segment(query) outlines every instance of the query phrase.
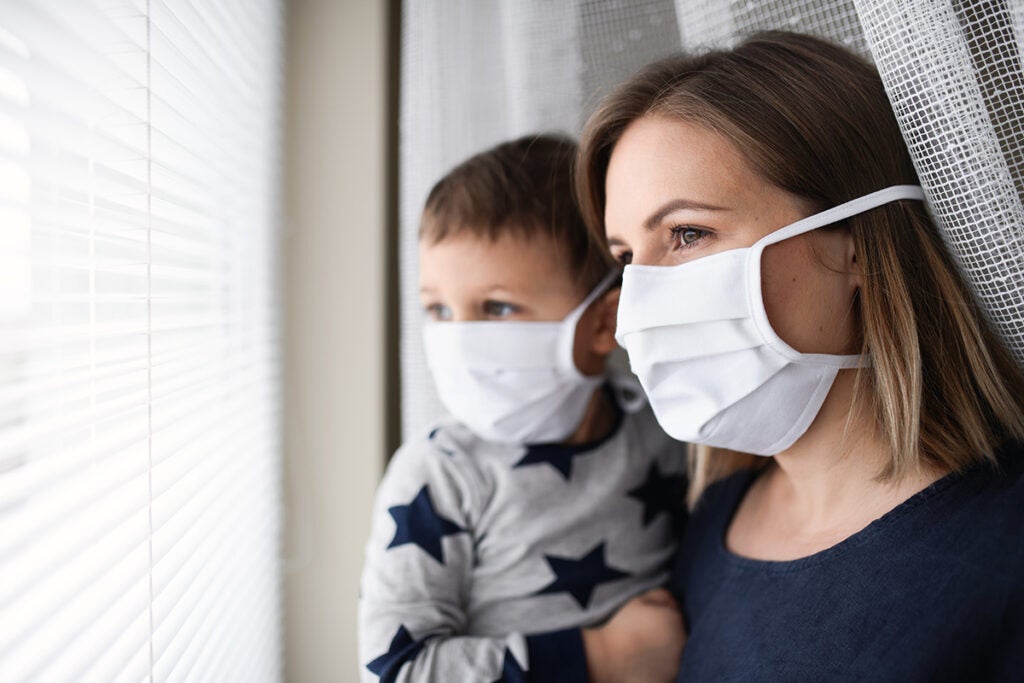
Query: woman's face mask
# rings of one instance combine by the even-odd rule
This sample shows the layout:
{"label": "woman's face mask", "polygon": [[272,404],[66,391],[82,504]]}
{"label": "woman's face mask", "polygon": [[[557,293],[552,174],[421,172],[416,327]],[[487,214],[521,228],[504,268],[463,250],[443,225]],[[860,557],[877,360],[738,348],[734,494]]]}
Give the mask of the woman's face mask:
{"label": "woman's face mask", "polygon": [[924,198],[918,186],[895,186],[800,220],[805,211],[790,195],[761,181],[729,143],[718,135],[693,125],[649,117],[632,123],[615,148],[608,171],[606,224],[613,253],[627,263],[619,306],[617,338],[626,349],[662,427],[676,439],[769,456],[790,447],[813,422],[839,370],[868,362],[849,352],[855,334],[852,300],[859,282],[849,237],[840,233],[815,239],[838,264],[826,264],[801,235],[895,200]]}

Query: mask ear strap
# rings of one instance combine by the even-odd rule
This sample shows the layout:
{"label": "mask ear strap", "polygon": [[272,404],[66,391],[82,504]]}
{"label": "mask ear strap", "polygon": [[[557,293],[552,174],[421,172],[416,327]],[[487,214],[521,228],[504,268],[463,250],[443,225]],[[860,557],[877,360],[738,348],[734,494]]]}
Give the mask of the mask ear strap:
{"label": "mask ear strap", "polygon": [[910,200],[925,201],[925,196],[922,187],[913,185],[897,185],[879,190],[802,219],[769,234],[754,244],[747,254],[746,278],[747,295],[751,304],[751,315],[764,341],[791,361],[802,362],[812,361],[816,364],[832,367],[849,368],[862,367],[869,363],[858,355],[838,356],[823,354],[801,354],[787,344],[775,332],[768,319],[763,300],[761,266],[763,250],[768,246],[784,240],[846,219],[891,202],[905,199]]}
{"label": "mask ear strap", "polygon": [[891,202],[901,200],[913,200],[924,201],[925,197],[922,187],[914,185],[895,185],[857,198],[795,222],[771,233],[760,240],[757,244],[765,246],[838,222]]}
{"label": "mask ear strap", "polygon": [[609,383],[621,408],[626,412],[632,414],[639,412],[642,408],[648,404],[648,399],[639,380],[633,375],[620,372],[611,372],[609,378]]}
{"label": "mask ear strap", "polygon": [[582,376],[575,364],[573,358],[573,351],[577,324],[585,311],[602,295],[606,292],[615,281],[621,277],[621,269],[616,268],[607,274],[583,300],[562,320],[560,333],[559,364],[562,371],[577,376]]}

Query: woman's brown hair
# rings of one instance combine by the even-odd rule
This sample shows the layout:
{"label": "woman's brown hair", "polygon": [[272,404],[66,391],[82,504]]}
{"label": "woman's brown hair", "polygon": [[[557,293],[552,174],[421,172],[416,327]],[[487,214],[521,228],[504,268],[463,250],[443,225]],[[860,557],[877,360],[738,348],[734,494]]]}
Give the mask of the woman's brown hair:
{"label": "woman's brown hair", "polygon": [[[613,148],[630,123],[648,115],[700,124],[729,140],[759,175],[820,211],[894,184],[918,184],[917,176],[877,71],[866,61],[840,46],[809,36],[785,32],[763,32],[750,37],[734,48],[695,56],[679,54],[649,65],[610,94],[588,121],[581,141],[577,167],[577,194],[587,225],[604,239],[605,178]],[[1024,374],[991,328],[945,246],[939,232],[921,202],[900,201],[851,218],[836,227],[850,231],[863,280],[857,299],[862,350],[873,362],[858,372],[854,410],[872,417],[889,445],[890,457],[880,479],[899,478],[925,463],[952,472],[984,460],[995,463],[995,451],[1007,439],[1024,439]],[[714,480],[764,459],[697,446],[692,453],[691,503]]]}

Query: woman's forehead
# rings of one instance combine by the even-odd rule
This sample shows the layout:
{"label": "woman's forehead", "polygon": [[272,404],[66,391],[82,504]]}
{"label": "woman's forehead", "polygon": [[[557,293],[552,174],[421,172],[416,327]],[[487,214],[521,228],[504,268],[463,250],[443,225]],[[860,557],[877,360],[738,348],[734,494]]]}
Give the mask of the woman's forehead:
{"label": "woman's forehead", "polygon": [[726,209],[753,200],[766,183],[754,171],[736,147],[723,136],[703,126],[662,116],[647,116],[636,120],[626,129],[613,149],[605,181],[606,191],[605,219],[608,230],[634,228],[644,224],[658,208],[674,201]]}

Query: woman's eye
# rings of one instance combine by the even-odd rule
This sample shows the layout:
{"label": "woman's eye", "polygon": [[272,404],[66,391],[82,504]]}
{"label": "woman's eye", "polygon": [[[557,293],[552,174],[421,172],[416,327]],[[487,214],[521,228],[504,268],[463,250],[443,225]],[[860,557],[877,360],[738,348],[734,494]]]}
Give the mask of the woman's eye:
{"label": "woman's eye", "polygon": [[708,235],[708,231],[689,226],[676,226],[670,230],[674,240],[678,241],[680,247],[686,247],[699,241]]}
{"label": "woman's eye", "polygon": [[627,265],[632,262],[633,254],[631,251],[625,250],[619,252],[613,253],[613,257],[619,264],[623,265]]}
{"label": "woman's eye", "polygon": [[512,315],[518,311],[518,307],[512,304],[506,302],[496,301],[485,301],[483,307],[484,314],[488,317],[497,318],[504,318]]}
{"label": "woman's eye", "polygon": [[427,314],[432,320],[439,321],[451,320],[451,310],[444,304],[435,303],[426,305],[424,309]]}

